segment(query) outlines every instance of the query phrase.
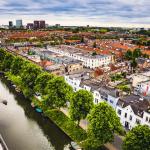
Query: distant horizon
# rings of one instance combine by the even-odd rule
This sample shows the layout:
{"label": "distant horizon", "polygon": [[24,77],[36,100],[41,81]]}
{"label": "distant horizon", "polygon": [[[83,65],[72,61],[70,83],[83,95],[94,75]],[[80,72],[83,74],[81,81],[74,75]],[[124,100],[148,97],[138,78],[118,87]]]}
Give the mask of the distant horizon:
{"label": "distant horizon", "polygon": [[150,28],[150,4],[149,0],[92,0],[14,0],[0,0],[0,24],[4,24],[7,25],[9,20],[14,21],[21,18],[23,20],[23,24],[29,23],[35,20],[46,20],[46,23],[52,25],[56,24],[60,24],[64,26],[84,26],[88,25],[93,26],[110,27],[132,27],[130,28],[139,27]]}
{"label": "distant horizon", "polygon": [[2,24],[0,20],[0,26],[5,25],[9,25],[9,21],[12,21],[13,22],[13,26],[17,25],[16,24],[16,20],[22,20],[23,24],[23,26],[27,25],[28,23],[32,23],[36,20],[44,20],[46,24],[48,24],[50,26],[55,26],[56,24],[60,24],[60,26],[77,27],[86,27],[88,25],[91,27],[109,27],[107,28],[111,27],[130,28],[150,28],[150,25],[148,24],[149,25],[145,24],[132,24],[126,23],[128,24],[123,24],[119,23],[121,24],[106,23],[98,23],[94,25],[95,24],[89,24],[83,23],[81,24],[77,23],[79,24],[75,24],[71,23],[73,24],[68,23],[68,24],[61,22],[62,23],[58,22],[53,22],[55,21],[51,22],[49,20],[49,24],[47,20],[41,19],[40,18],[38,19],[29,20],[27,21],[21,18],[16,18],[18,19],[15,19],[4,21],[4,24],[3,22]]}

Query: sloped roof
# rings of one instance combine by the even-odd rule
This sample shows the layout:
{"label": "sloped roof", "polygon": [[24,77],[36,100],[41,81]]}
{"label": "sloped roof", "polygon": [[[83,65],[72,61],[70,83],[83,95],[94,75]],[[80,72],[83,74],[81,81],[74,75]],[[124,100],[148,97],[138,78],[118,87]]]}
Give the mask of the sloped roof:
{"label": "sloped roof", "polygon": [[120,107],[124,108],[130,105],[132,109],[135,114],[141,117],[143,117],[143,112],[145,112],[143,111],[148,112],[150,108],[150,104],[148,100],[144,99],[143,100],[140,96],[132,94],[123,98],[120,98],[118,101],[117,105],[122,106]]}

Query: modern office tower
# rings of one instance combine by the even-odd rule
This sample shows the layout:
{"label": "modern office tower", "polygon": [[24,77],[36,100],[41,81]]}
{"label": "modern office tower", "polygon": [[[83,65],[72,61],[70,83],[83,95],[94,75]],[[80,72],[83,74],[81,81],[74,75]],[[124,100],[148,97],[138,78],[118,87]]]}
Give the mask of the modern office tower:
{"label": "modern office tower", "polygon": [[16,20],[16,28],[21,28],[23,26],[22,21],[23,20]]}
{"label": "modern office tower", "polygon": [[59,28],[60,26],[60,24],[55,24],[55,27]]}
{"label": "modern office tower", "polygon": [[42,21],[38,21],[40,22],[40,26],[39,27],[40,29],[44,29],[45,27],[45,21],[44,20],[40,20]]}
{"label": "modern office tower", "polygon": [[40,23],[37,19],[35,22],[34,20],[34,29],[39,29],[40,25]]}
{"label": "modern office tower", "polygon": [[9,28],[12,28],[13,26],[13,22],[11,21],[9,21]]}
{"label": "modern office tower", "polygon": [[44,20],[38,21],[40,20],[36,20],[35,22],[34,20],[34,29],[44,29],[45,27],[45,21]]}
{"label": "modern office tower", "polygon": [[34,28],[34,24],[32,23],[28,23],[26,27],[28,29],[33,29]]}

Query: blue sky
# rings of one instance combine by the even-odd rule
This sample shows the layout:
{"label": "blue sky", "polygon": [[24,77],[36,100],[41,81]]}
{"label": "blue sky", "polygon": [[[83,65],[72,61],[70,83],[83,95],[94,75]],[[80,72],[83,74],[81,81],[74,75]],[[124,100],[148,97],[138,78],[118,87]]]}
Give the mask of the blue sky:
{"label": "blue sky", "polygon": [[150,27],[150,0],[0,0],[0,24],[7,24],[9,20],[15,21],[15,19],[23,19],[23,23],[31,22],[36,19],[45,19],[47,23],[52,24],[59,23],[63,25],[86,25],[88,24],[94,26],[141,26]]}

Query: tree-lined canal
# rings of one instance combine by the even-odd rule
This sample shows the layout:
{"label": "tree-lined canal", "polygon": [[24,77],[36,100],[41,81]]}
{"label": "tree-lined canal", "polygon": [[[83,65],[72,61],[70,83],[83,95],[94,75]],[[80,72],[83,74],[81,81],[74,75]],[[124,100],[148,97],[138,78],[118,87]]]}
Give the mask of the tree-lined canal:
{"label": "tree-lined canal", "polygon": [[[40,114],[36,113],[32,108],[29,101],[25,99],[23,95],[19,94],[10,86],[8,82],[4,77],[0,76],[0,133],[1,133],[10,150],[60,150],[64,150],[64,149],[71,141],[71,139],[67,136],[53,123],[49,120],[45,118]],[[5,106],[5,105],[1,103],[2,100],[7,100],[9,105]]]}

